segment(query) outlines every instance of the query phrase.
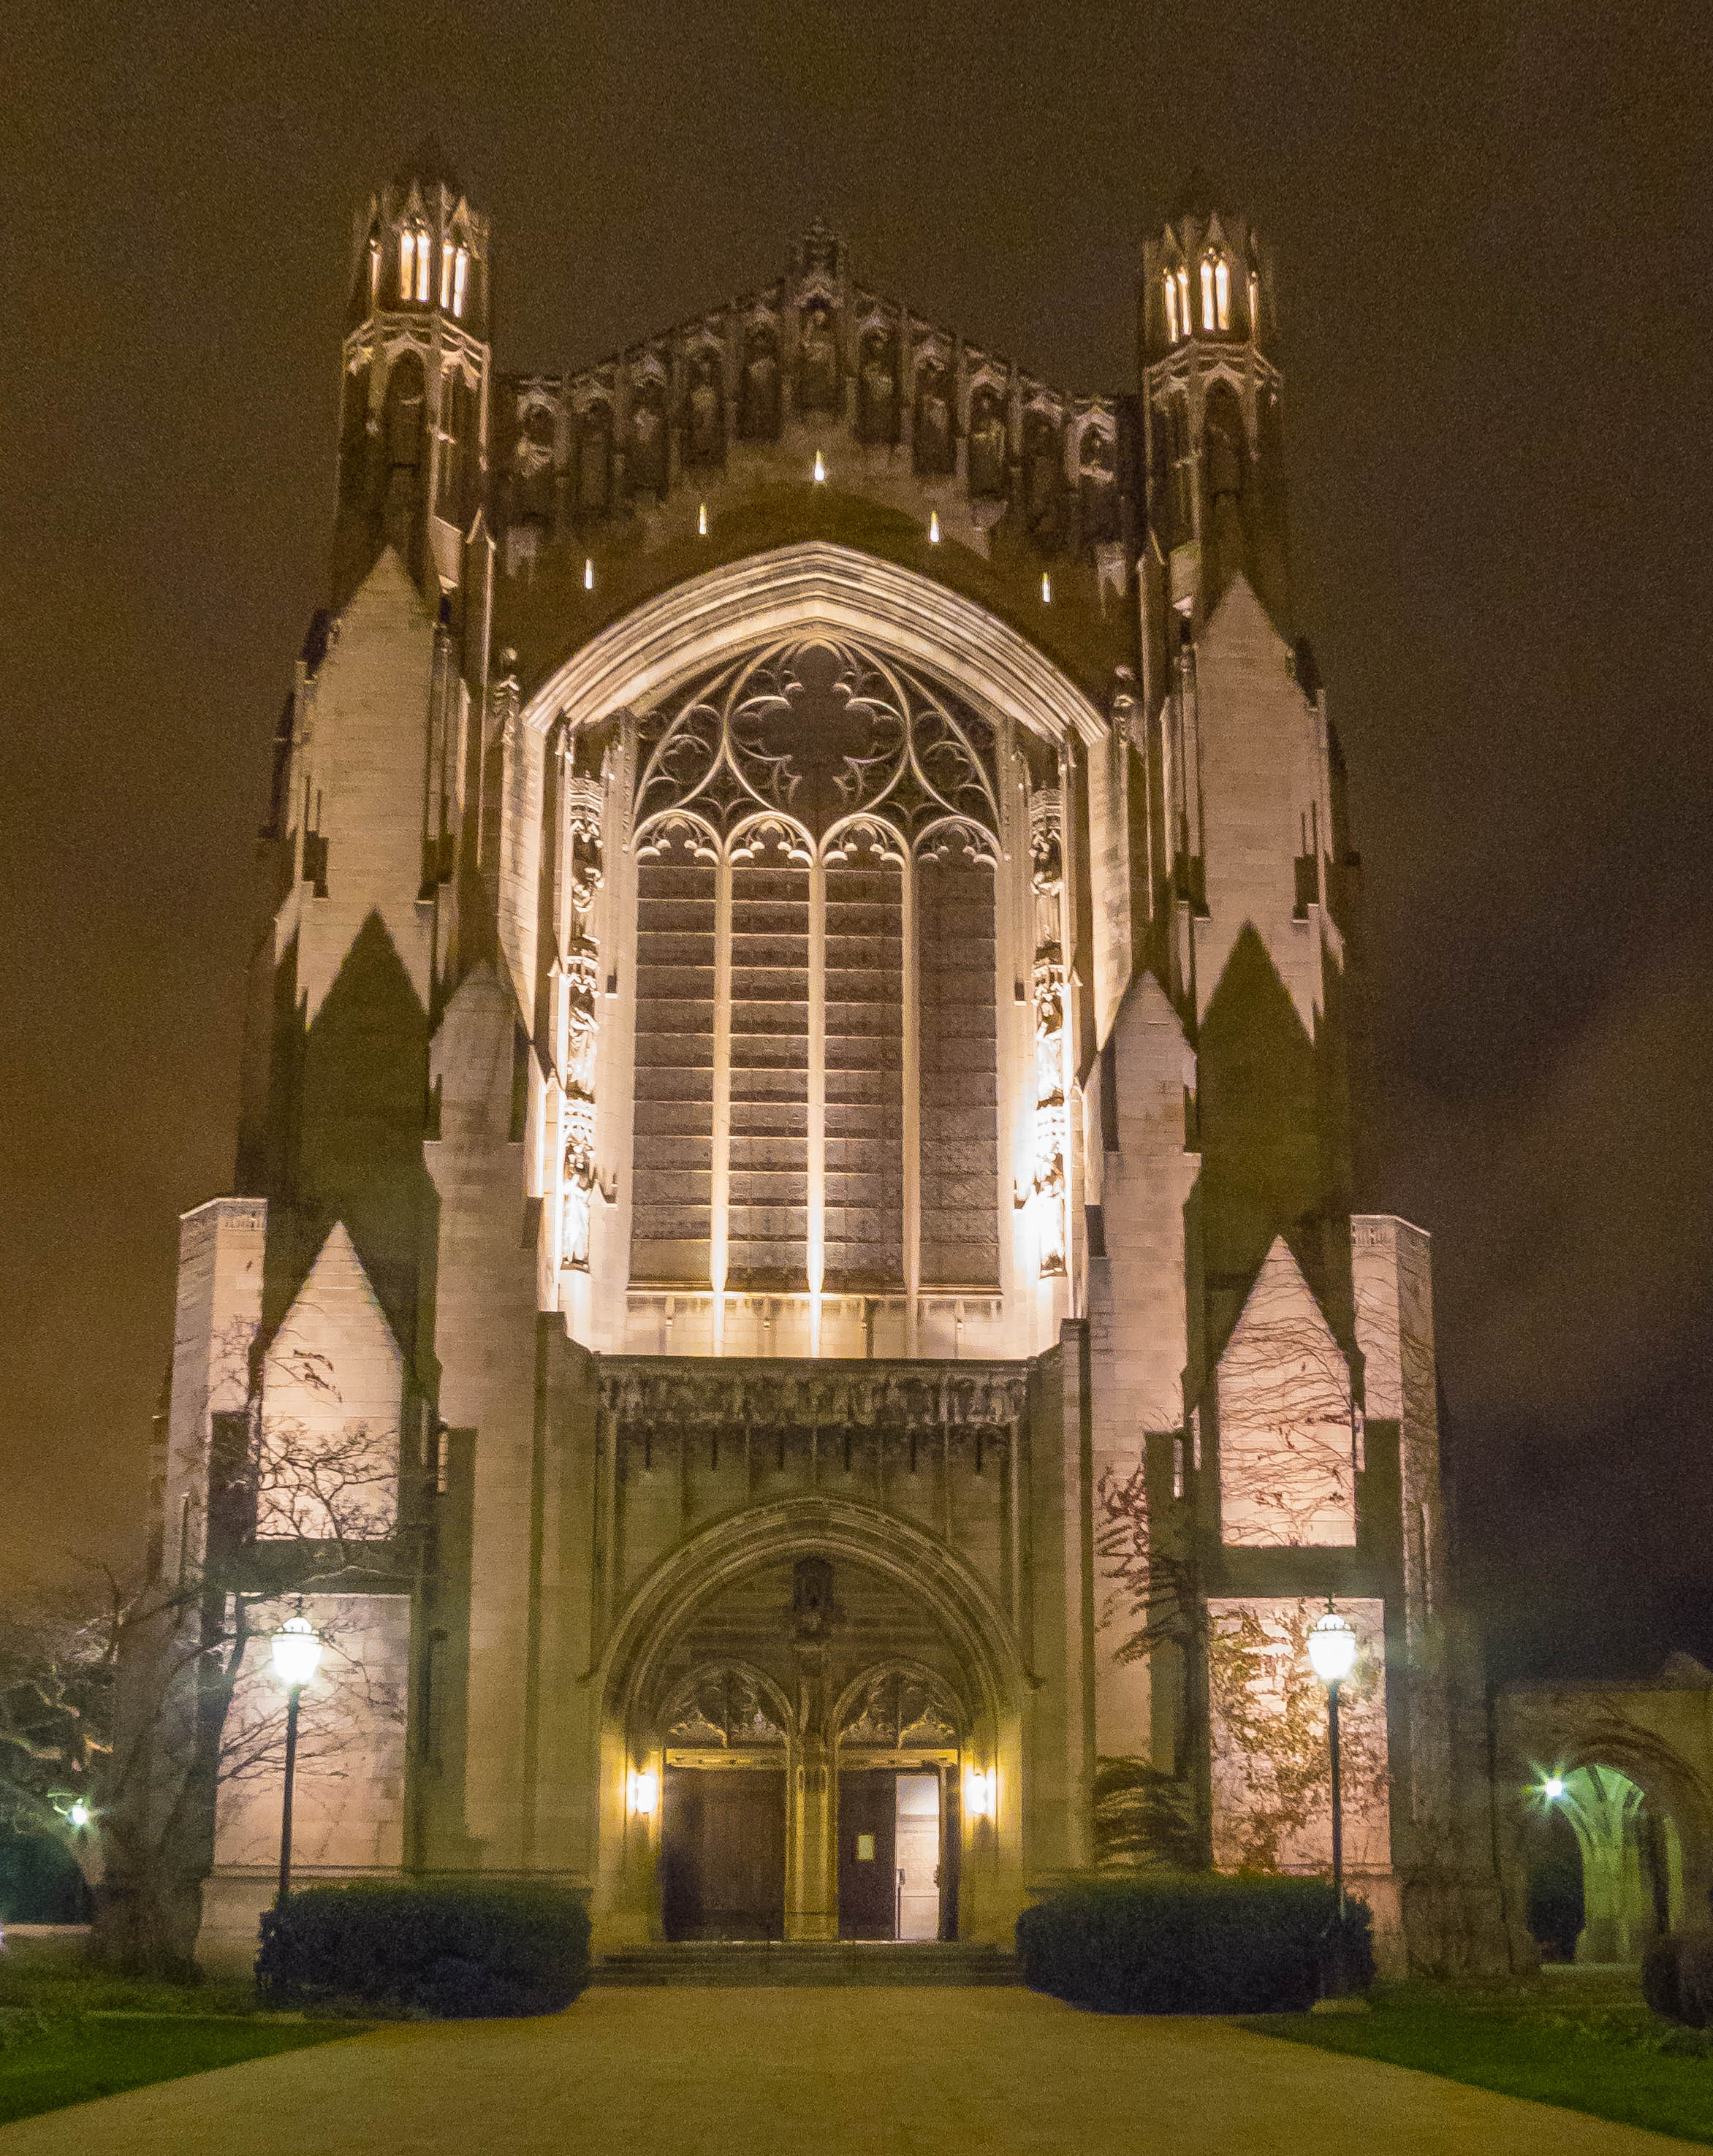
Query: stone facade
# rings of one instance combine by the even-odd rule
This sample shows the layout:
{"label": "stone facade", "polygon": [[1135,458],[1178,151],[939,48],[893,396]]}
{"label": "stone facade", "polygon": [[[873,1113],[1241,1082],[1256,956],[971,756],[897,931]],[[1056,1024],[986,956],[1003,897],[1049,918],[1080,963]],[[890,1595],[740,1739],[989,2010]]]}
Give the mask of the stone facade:
{"label": "stone facade", "polygon": [[[1136,389],[1074,397],[859,285],[839,239],[817,227],[776,283],[563,377],[495,375],[487,323],[488,227],[432,165],[380,192],[358,221],[347,334],[332,609],[312,627],[280,736],[266,853],[276,891],[255,963],[238,1197],[188,1215],[157,1566],[169,1572],[205,1505],[215,1407],[252,1432],[257,1578],[317,1598],[345,1672],[305,1753],[301,1870],[552,1876],[589,1891],[602,1941],[751,1926],[806,1939],[893,1922],[862,1868],[892,1846],[887,1776],[939,1820],[927,1917],[944,1935],[1002,1941],[1031,1892],[1090,1867],[1166,1862],[1325,1866],[1325,1710],[1300,1635],[1330,1597],[1362,1637],[1349,1722],[1352,1868],[1397,1953],[1403,1882],[1461,1863],[1438,1628],[1444,1584],[1426,1235],[1355,1207],[1349,1048],[1358,883],[1337,747],[1286,586],[1271,266],[1247,224],[1191,203],[1143,249]],[[267,1892],[270,1754],[223,1795],[209,1926],[242,1931]]]}

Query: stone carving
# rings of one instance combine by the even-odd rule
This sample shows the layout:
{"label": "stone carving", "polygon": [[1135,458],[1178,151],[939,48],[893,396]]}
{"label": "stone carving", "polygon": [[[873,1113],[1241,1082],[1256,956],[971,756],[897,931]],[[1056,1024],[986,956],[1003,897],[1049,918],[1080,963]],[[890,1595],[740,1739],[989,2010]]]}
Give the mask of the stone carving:
{"label": "stone carving", "polygon": [[974,393],[970,405],[968,446],[968,486],[971,498],[1000,498],[1005,495],[1006,481],[1006,429],[1003,398],[998,388],[985,383]]}
{"label": "stone carving", "polygon": [[705,344],[692,354],[688,365],[683,430],[684,455],[687,464],[710,465],[722,462],[724,452],[724,399],[721,356],[718,346]]}
{"label": "stone carving", "polygon": [[653,494],[662,496],[666,492],[668,465],[666,386],[652,369],[632,382],[627,451],[626,478],[631,495]]}
{"label": "stone carving", "polygon": [[862,336],[858,368],[857,429],[859,439],[869,444],[893,444],[898,439],[898,367],[895,333],[887,324],[877,322],[866,328]]}
{"label": "stone carving", "polygon": [[590,933],[594,904],[604,878],[600,782],[571,769],[572,747],[566,745],[564,837],[567,889],[574,923],[559,968],[563,1000],[561,1266],[586,1270],[589,1261],[591,1209],[598,1179],[595,1167],[595,1068],[598,1037],[599,947]]}
{"label": "stone carving", "polygon": [[888,1750],[910,1749],[938,1750],[958,1746],[965,1717],[947,1687],[923,1672],[893,1669],[874,1672],[861,1684],[848,1706],[838,1734],[842,1747],[869,1747]]}
{"label": "stone carving", "polygon": [[834,859],[874,845],[890,856],[954,849],[991,861],[997,859],[998,793],[991,732],[984,722],[897,664],[841,641],[827,639],[776,644],[723,670],[676,707],[661,707],[641,721],[635,819],[641,854],[649,858],[699,832],[707,858],[742,851],[748,829],[787,819],[805,850]]}
{"label": "stone carving", "polygon": [[1033,1205],[1042,1277],[1057,1276],[1066,1273],[1067,1224],[1065,1167],[1068,1136],[1063,1068],[1065,974],[1060,937],[1060,907],[1063,879],[1061,801],[1058,789],[1044,789],[1033,796],[1031,817],[1032,874],[1036,916],[1036,945],[1032,973],[1035,1057],[1034,1163],[1032,1183],[1026,1200]]}
{"label": "stone carving", "polygon": [[834,311],[829,302],[818,297],[805,306],[800,316],[797,357],[797,408],[802,413],[835,413],[839,409],[841,399],[840,367]]}
{"label": "stone carving", "polygon": [[728,1749],[784,1745],[787,1737],[754,1676],[742,1668],[726,1666],[700,1671],[679,1692],[664,1717],[666,1744],[686,1748]]}
{"label": "stone carving", "polygon": [[914,457],[916,472],[925,476],[949,475],[954,468],[955,453],[950,394],[950,372],[945,357],[932,347],[919,355],[915,372]]}
{"label": "stone carving", "polygon": [[890,1428],[924,1432],[949,1427],[1011,1430],[1021,1420],[1026,1405],[1026,1378],[1013,1367],[965,1363],[943,1370],[862,1363],[846,1373],[826,1364],[801,1370],[741,1370],[698,1360],[690,1368],[661,1358],[613,1358],[603,1363],[601,1400],[608,1416],[623,1424],[764,1428]]}
{"label": "stone carving", "polygon": [[779,372],[777,333],[771,321],[763,316],[752,321],[745,332],[739,411],[739,433],[744,439],[755,441],[776,439],[779,430]]}

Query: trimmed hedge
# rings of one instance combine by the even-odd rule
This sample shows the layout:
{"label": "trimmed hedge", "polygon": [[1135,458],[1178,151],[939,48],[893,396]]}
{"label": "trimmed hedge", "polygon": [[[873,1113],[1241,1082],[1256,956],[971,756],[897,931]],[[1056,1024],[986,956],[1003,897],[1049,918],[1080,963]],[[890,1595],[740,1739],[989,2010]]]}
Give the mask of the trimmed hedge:
{"label": "trimmed hedge", "polygon": [[1104,2011],[1131,2013],[1243,2013],[1304,2010],[1332,1989],[1365,1990],[1374,1974],[1370,1912],[1362,1902],[1347,1900],[1341,1987],[1338,1982],[1336,1895],[1331,1886],[1317,1879],[1161,1874],[1089,1881],[1066,1888],[1021,1913],[1016,1926],[1016,1948],[1026,1984],[1057,1998]]}
{"label": "trimmed hedge", "polygon": [[308,1887],[263,1915],[255,1974],[263,1994],[280,2003],[352,2002],[393,2012],[453,2018],[525,2016],[557,2012],[578,1998],[588,1980],[589,1921],[582,1900],[569,1890],[547,1885],[441,1885],[392,1881]]}

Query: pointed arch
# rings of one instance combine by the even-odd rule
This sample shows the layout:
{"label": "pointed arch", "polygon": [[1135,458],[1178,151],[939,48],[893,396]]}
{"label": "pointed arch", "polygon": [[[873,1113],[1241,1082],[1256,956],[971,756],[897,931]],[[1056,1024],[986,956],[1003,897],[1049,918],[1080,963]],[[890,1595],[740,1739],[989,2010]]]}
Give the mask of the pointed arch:
{"label": "pointed arch", "polygon": [[639,706],[671,683],[775,634],[817,627],[853,635],[915,664],[964,694],[990,721],[1004,720],[1054,742],[1103,741],[1108,722],[1063,672],[1015,630],[960,593],[893,563],[831,542],[813,541],[749,557],[687,581],[646,602],[580,648],[539,686],[522,713],[525,722],[543,735],[562,716],[576,726],[594,722],[620,707]]}

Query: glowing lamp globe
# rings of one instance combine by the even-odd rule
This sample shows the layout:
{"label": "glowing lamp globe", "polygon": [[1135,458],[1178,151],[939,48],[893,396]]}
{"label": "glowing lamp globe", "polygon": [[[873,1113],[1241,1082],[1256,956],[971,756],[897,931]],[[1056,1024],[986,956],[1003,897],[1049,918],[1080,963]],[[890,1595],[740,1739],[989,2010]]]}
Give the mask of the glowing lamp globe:
{"label": "glowing lamp globe", "polygon": [[1556,1802],[1562,1799],[1565,1794],[1565,1784],[1562,1779],[1556,1774],[1546,1778],[1542,1786],[1542,1792],[1548,1802]]}
{"label": "glowing lamp globe", "polygon": [[1308,1640],[1309,1657],[1316,1675],[1323,1682],[1330,1685],[1341,1682],[1350,1676],[1356,1658],[1357,1641],[1355,1631],[1348,1620],[1330,1609],[1312,1627]]}
{"label": "glowing lamp globe", "polygon": [[93,1815],[88,1805],[80,1799],[71,1804],[66,1815],[69,1823],[74,1829],[82,1830],[86,1828],[91,1824]]}
{"label": "glowing lamp globe", "polygon": [[300,1614],[286,1619],[271,1637],[271,1656],[275,1675],[289,1690],[297,1690],[315,1676],[322,1651],[322,1640],[307,1620]]}

